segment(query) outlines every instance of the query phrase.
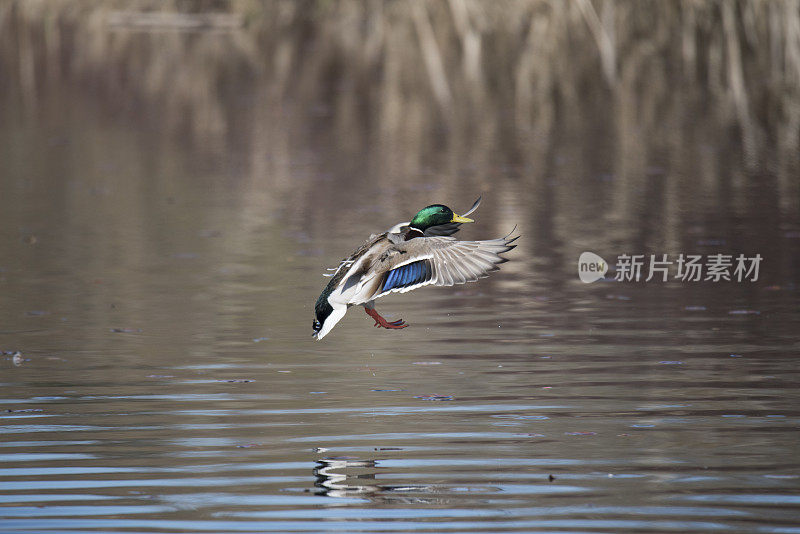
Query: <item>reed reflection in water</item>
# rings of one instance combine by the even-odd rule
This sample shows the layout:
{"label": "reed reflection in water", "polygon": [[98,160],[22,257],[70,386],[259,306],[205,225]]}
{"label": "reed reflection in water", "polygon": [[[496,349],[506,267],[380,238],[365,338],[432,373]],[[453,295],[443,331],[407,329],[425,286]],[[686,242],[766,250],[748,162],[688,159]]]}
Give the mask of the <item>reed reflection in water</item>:
{"label": "reed reflection in water", "polygon": [[[0,420],[0,530],[9,532],[190,531],[730,531],[795,532],[798,526],[797,364],[800,167],[800,4],[795,1],[690,2],[528,1],[371,2],[10,0],[0,3],[0,338],[4,411]],[[500,272],[477,284],[390,297],[380,310],[412,324],[401,332],[375,331],[363,314],[349,314],[322,343],[309,338],[313,303],[326,281],[320,275],[367,237],[438,201],[462,211],[482,192],[484,201],[462,239],[504,236],[516,223],[523,237]],[[610,260],[621,254],[762,254],[758,283],[578,282],[575,260],[588,249]]]}

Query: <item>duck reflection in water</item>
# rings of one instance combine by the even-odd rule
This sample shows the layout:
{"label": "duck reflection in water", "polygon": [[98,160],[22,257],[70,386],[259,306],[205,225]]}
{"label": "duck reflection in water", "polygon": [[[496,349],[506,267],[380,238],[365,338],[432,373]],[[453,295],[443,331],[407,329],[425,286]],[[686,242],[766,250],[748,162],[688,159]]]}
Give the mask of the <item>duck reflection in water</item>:
{"label": "duck reflection in water", "polygon": [[[381,469],[378,464],[378,460],[372,459],[363,460],[351,458],[325,458],[317,461],[313,473],[316,478],[314,483],[318,495],[340,498],[370,498],[380,500],[425,503],[432,502],[433,499],[396,495],[400,493],[431,493],[435,489],[429,485],[386,485],[374,483],[376,479],[376,471]],[[356,474],[344,470],[368,470]]]}

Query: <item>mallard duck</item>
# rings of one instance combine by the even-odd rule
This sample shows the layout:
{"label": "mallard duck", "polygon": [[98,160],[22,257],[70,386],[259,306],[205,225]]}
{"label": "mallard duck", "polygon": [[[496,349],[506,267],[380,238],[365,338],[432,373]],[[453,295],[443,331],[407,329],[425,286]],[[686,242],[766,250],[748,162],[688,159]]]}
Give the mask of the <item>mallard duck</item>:
{"label": "mallard duck", "polygon": [[328,276],[332,277],[316,302],[312,336],[319,340],[323,339],[342,318],[351,306],[362,305],[367,314],[375,320],[374,326],[390,329],[400,329],[409,326],[402,320],[389,322],[376,311],[374,304],[377,298],[395,292],[403,293],[426,285],[449,286],[475,281],[498,269],[498,264],[509,261],[499,255],[516,247],[512,244],[519,236],[510,239],[511,233],[502,238],[479,241],[459,241],[450,236],[458,231],[462,223],[473,223],[473,219],[466,217],[476,209],[481,201],[480,196],[465,215],[457,215],[446,205],[434,204],[423,208],[409,221],[397,224],[384,233],[371,235],[356,251],[342,261]]}

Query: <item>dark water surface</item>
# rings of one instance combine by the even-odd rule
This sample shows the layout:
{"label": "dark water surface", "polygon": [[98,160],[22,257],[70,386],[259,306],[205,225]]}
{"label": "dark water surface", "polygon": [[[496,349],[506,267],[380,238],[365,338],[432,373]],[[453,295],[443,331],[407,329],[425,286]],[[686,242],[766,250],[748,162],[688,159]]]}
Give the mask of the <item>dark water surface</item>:
{"label": "dark water surface", "polygon": [[[800,316],[797,290],[800,240],[797,212],[797,158],[778,159],[769,123],[753,160],[741,131],[700,105],[709,95],[695,86],[695,105],[663,111],[672,120],[668,135],[632,119],[623,98],[611,117],[600,97],[590,113],[555,104],[546,135],[500,132],[470,141],[483,150],[465,149],[450,132],[441,146],[392,144],[343,102],[351,90],[339,87],[329,99],[258,101],[259,82],[250,80],[247,94],[221,94],[223,105],[235,110],[228,134],[199,133],[200,142],[173,133],[155,110],[137,100],[126,110],[100,102],[95,88],[61,82],[41,91],[33,108],[11,89],[1,94],[0,157],[0,528],[3,533],[104,532],[747,532],[800,533]],[[388,319],[404,318],[411,326],[399,331],[376,330],[360,308],[352,310],[322,343],[311,339],[312,305],[327,280],[320,275],[373,232],[382,231],[429,203],[444,202],[461,212],[482,192],[485,201],[458,236],[463,239],[500,237],[517,225],[522,237],[501,271],[478,283],[450,288],[427,288],[377,302]],[[612,261],[620,254],[762,254],[758,282],[598,282],[587,286],[577,279],[577,256],[588,249]]]}

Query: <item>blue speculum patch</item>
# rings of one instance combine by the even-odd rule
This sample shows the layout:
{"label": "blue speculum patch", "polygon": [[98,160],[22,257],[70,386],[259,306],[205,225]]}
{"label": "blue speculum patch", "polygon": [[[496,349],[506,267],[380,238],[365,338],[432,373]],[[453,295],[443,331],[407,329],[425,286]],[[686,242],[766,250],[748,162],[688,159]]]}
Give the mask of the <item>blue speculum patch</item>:
{"label": "blue speculum patch", "polygon": [[382,291],[388,291],[392,289],[411,286],[425,281],[431,275],[431,269],[429,263],[425,260],[422,260],[410,263],[389,271],[383,285]]}

